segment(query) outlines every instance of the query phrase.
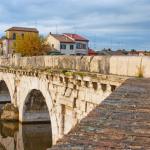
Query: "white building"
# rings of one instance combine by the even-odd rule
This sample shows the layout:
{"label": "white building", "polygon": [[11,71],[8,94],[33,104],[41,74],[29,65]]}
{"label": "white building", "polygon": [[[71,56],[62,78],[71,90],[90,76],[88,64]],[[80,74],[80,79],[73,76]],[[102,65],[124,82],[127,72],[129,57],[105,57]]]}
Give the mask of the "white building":
{"label": "white building", "polygon": [[47,43],[54,49],[59,51],[63,54],[70,55],[87,55],[88,53],[88,43],[90,41],[81,36],[77,34],[67,34],[69,33],[64,34],[60,35],[62,34],[52,34],[50,33],[47,38]]}

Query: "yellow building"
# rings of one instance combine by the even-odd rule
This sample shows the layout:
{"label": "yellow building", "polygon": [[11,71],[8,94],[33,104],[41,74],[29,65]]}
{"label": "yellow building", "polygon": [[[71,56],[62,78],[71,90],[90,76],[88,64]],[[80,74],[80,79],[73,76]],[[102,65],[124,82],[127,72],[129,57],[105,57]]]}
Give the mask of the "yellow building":
{"label": "yellow building", "polygon": [[11,28],[10,28],[5,31],[6,33],[6,37],[7,39],[11,39],[15,40],[17,36],[22,36],[23,38],[24,34],[27,34],[25,33],[30,34],[38,34],[39,33],[37,29],[36,28],[32,28],[18,27],[13,27]]}
{"label": "yellow building", "polygon": [[3,41],[3,54],[5,55],[12,54],[14,50],[13,49],[13,44],[18,36],[21,36],[23,38],[25,34],[34,34],[38,35],[39,33],[39,31],[35,28],[18,27],[17,27],[12,27],[10,28],[5,31],[6,33],[6,37]]}

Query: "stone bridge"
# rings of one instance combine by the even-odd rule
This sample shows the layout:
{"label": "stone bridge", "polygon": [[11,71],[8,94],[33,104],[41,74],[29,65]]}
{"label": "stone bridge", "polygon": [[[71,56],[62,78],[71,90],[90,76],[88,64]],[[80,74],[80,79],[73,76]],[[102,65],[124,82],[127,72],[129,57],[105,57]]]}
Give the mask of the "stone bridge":
{"label": "stone bridge", "polygon": [[137,77],[150,77],[149,67],[150,69],[150,61],[148,57],[79,57],[68,56],[54,57],[45,56],[35,57],[26,57],[22,58],[17,55],[11,58],[1,58],[0,61],[1,66],[0,71],[0,96],[3,100],[10,101],[14,106],[18,107],[19,111],[19,121],[23,123],[34,122],[51,122],[52,136],[53,144],[65,134],[66,134],[77,124],[85,117],[105,99],[117,88],[123,84],[130,76]]}
{"label": "stone bridge", "polygon": [[44,122],[51,121],[51,124],[53,136],[53,141],[55,141],[59,138],[64,134],[68,133],[69,130],[85,116],[103,100],[118,86],[124,81],[124,78],[106,75],[95,75],[95,78],[90,76],[90,74],[83,77],[79,75],[69,75],[61,73],[49,73],[48,70],[43,72],[30,70],[31,71],[4,68],[0,68],[0,78],[1,82],[0,83],[2,99],[6,96],[5,100],[10,101],[19,109],[19,121],[24,123],[29,122]]}

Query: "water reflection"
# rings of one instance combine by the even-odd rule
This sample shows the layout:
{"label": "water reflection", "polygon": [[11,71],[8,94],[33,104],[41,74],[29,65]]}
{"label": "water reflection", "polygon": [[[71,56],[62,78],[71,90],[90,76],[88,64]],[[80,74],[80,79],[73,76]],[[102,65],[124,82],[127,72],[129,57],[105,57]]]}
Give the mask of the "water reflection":
{"label": "water reflection", "polygon": [[51,147],[52,145],[51,128],[50,124],[26,124],[24,125],[16,123],[0,122],[0,150],[46,150],[46,149]]}

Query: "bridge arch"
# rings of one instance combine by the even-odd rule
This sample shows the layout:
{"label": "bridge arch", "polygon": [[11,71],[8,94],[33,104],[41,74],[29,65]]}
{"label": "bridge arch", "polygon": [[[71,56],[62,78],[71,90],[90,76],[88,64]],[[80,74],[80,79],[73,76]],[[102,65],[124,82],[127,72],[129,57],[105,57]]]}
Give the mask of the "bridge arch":
{"label": "bridge arch", "polygon": [[9,93],[12,105],[13,104],[15,104],[14,91],[15,93],[15,75],[13,74],[9,74],[9,75],[5,73],[0,72],[0,80],[1,84],[3,82],[5,82],[5,84],[7,87],[8,89],[6,90],[10,92]]}
{"label": "bridge arch", "polygon": [[[32,108],[30,104],[35,101],[33,97],[33,100],[32,97],[36,95],[36,94],[41,96],[41,104],[43,100],[46,103],[43,103],[43,110],[47,110],[49,115],[48,117],[51,123],[52,135],[52,141],[54,145],[59,138],[60,138],[59,129],[58,117],[56,113],[54,105],[52,101],[51,95],[49,90],[48,85],[45,81],[44,83],[42,80],[33,79],[32,77],[32,83],[30,79],[28,80],[26,80],[26,84],[25,84],[22,82],[19,87],[20,95],[18,95],[18,99],[19,103],[18,102],[19,114],[19,121],[23,123],[30,122],[34,122],[34,120],[38,122],[39,121],[40,121],[39,115],[40,117],[40,110],[38,115],[35,112],[34,118],[32,115],[30,119],[30,117],[26,116],[26,111],[29,112],[30,112],[30,109],[28,108],[31,108],[31,112],[32,112]],[[38,107],[34,109],[37,110],[38,110]],[[41,119],[45,120],[44,119],[44,118],[41,117]],[[28,105],[29,107],[27,108],[26,106]],[[36,97],[38,97],[37,95]],[[32,84],[33,83],[35,84]]]}
{"label": "bridge arch", "polygon": [[45,98],[40,90],[34,89],[30,91],[27,96],[24,103],[23,110],[23,117],[25,122],[48,122],[52,121],[50,119],[48,107],[46,103]]}
{"label": "bridge arch", "polygon": [[0,103],[3,104],[1,103],[6,104],[7,103],[11,103],[12,99],[11,92],[10,94],[10,89],[8,85],[10,84],[6,83],[6,81],[2,80],[0,80]]}

